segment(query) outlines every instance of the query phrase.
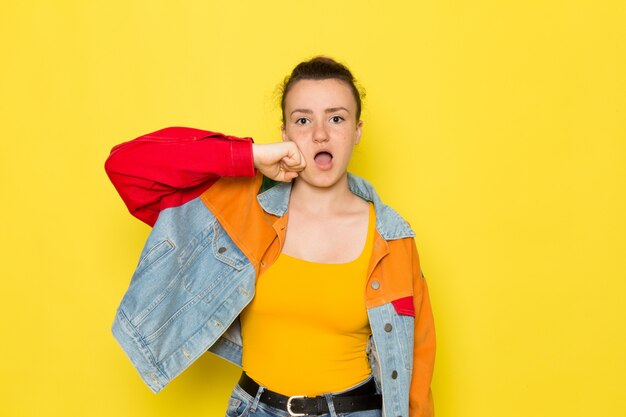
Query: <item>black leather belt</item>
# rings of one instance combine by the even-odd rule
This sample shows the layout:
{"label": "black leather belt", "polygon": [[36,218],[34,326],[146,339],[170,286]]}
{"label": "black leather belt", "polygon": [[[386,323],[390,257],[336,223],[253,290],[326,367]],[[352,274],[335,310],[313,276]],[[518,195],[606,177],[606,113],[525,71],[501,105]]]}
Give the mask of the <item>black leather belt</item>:
{"label": "black leather belt", "polygon": [[[329,413],[329,408],[325,397],[322,395],[314,397],[298,396],[289,397],[266,389],[264,389],[260,397],[259,401],[269,406],[286,411],[292,416],[318,415]],[[336,413],[342,413],[375,409],[381,409],[382,405],[382,396],[376,393],[376,387],[374,379],[370,379],[368,382],[351,390],[331,396]],[[242,389],[252,397],[255,398],[259,389],[259,385],[244,372],[241,377],[238,384]]]}

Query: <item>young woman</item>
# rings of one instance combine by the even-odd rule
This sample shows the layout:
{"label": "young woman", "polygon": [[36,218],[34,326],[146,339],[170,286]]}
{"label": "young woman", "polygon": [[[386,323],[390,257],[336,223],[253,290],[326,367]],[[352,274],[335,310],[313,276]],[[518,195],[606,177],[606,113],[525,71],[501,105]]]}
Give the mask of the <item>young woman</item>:
{"label": "young woman", "polygon": [[382,203],[370,184],[346,171],[354,148],[362,136],[361,97],[349,69],[329,58],[318,57],[299,64],[283,84],[282,109],[283,113],[282,142],[264,145],[252,144],[252,140],[189,128],[167,128],[114,147],[106,164],[106,170],[133,215],[154,226],[114,322],[112,331],[147,384],[156,393],[208,349],[243,368],[242,376],[228,403],[227,416],[343,415],[348,416],[433,416],[430,386],[434,362],[435,342],[432,312],[410,226],[393,210]]}

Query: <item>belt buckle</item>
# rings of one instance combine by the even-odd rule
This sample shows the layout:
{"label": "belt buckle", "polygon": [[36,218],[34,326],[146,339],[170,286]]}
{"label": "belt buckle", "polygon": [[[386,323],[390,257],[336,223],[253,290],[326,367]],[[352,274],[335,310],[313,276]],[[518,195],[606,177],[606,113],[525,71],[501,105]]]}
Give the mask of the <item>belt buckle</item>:
{"label": "belt buckle", "polygon": [[287,404],[286,407],[288,412],[290,416],[304,416],[308,415],[304,413],[301,414],[292,412],[291,407],[291,403],[293,399],[297,399],[302,398],[302,399],[307,398],[306,396],[302,395],[295,395],[297,396],[292,396],[288,398]]}

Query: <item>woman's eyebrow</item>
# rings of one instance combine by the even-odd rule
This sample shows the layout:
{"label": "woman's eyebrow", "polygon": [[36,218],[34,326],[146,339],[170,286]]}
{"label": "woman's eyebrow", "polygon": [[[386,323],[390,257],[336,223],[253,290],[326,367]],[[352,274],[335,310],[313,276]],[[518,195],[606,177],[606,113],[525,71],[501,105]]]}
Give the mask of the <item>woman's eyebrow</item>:
{"label": "woman's eyebrow", "polygon": [[297,112],[309,114],[313,113],[313,111],[309,109],[295,109],[289,114],[292,115],[292,114]]}
{"label": "woman's eyebrow", "polygon": [[342,110],[347,111],[345,112],[350,113],[350,111],[344,107],[332,107],[334,108],[329,108],[325,110],[325,113],[331,113],[336,112]]}
{"label": "woman's eyebrow", "polygon": [[[350,114],[350,111],[346,108],[341,106],[339,107],[326,108],[325,113],[331,113],[343,110]],[[292,115],[298,112],[300,113],[311,114],[313,113],[313,110],[307,109],[295,109],[289,114]]]}

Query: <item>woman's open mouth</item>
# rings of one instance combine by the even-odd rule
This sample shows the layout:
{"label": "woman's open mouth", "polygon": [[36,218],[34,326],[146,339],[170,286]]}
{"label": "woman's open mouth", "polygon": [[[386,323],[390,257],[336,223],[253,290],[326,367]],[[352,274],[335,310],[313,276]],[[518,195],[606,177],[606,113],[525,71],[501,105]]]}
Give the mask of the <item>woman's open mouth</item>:
{"label": "woman's open mouth", "polygon": [[321,151],[314,155],[314,160],[319,169],[326,170],[330,169],[332,166],[332,161],[333,157],[331,153],[327,151]]}

